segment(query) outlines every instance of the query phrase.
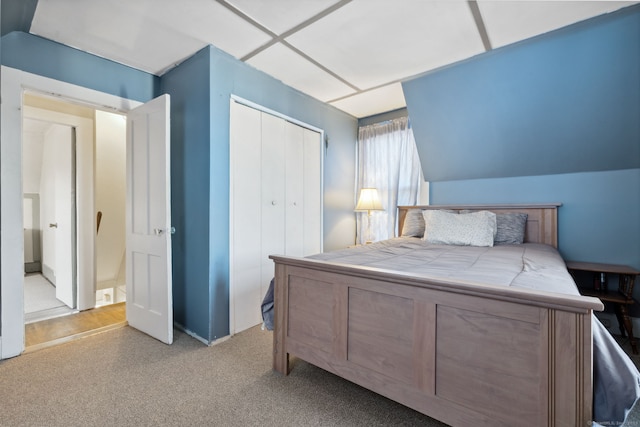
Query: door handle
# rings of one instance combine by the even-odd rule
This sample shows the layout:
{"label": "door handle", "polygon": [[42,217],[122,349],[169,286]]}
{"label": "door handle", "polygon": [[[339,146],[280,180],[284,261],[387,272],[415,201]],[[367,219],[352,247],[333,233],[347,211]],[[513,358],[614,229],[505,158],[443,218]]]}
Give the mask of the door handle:
{"label": "door handle", "polygon": [[57,228],[58,226],[58,224],[56,223],[49,223],[49,228]]}
{"label": "door handle", "polygon": [[171,227],[167,229],[155,228],[153,229],[155,235],[160,236],[164,234],[167,230],[170,234],[175,234],[175,227]]}

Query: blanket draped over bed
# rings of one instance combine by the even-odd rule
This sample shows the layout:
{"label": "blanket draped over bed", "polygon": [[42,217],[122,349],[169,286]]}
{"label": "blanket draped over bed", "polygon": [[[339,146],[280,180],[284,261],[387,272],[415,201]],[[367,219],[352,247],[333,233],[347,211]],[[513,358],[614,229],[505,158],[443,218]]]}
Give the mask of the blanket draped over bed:
{"label": "blanket draped over bed", "polygon": [[[579,295],[576,285],[567,270],[564,262],[557,250],[549,245],[533,243],[487,247],[460,246],[431,244],[419,238],[403,237],[366,245],[314,255],[307,258],[333,263],[368,267],[378,269],[398,271],[403,273],[432,279],[488,287],[508,287],[569,295]],[[598,320],[593,315],[593,420],[604,424],[619,423],[623,421],[628,410],[640,396],[640,375],[632,362]],[[273,325],[273,281],[262,305],[265,326],[270,329]]]}

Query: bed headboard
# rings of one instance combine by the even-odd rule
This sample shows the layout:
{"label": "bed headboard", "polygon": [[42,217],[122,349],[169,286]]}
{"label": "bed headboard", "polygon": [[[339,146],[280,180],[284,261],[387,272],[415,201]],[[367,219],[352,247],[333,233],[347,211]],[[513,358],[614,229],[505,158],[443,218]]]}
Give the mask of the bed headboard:
{"label": "bed headboard", "polygon": [[464,210],[469,210],[478,211],[485,210],[497,213],[519,212],[528,214],[524,241],[527,243],[541,243],[548,244],[557,248],[558,244],[557,217],[557,209],[562,203],[552,203],[548,204],[531,204],[527,205],[521,204],[489,205],[438,205],[416,206],[398,206],[398,230],[401,232],[407,212],[412,209],[444,209],[457,211]]}

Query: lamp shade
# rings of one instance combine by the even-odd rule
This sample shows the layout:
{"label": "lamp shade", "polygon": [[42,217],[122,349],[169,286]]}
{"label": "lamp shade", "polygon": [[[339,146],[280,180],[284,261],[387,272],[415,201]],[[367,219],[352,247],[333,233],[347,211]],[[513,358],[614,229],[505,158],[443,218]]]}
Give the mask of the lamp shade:
{"label": "lamp shade", "polygon": [[368,212],[374,210],[383,210],[383,208],[376,188],[362,188],[360,191],[357,203],[355,210],[357,212]]}

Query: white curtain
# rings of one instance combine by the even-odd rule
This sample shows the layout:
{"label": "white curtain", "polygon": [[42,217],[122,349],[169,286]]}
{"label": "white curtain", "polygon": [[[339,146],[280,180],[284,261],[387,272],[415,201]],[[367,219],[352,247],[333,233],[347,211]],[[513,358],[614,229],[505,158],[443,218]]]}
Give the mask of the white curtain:
{"label": "white curtain", "polygon": [[366,212],[357,214],[357,231],[356,242],[361,244],[368,240],[376,241],[388,239],[397,236],[397,205],[417,205],[420,190],[420,186],[423,181],[421,167],[413,134],[408,117],[404,117],[376,124],[359,127],[358,150],[358,170],[356,186],[356,198],[361,188],[377,188],[385,211],[374,211],[370,217]]}

